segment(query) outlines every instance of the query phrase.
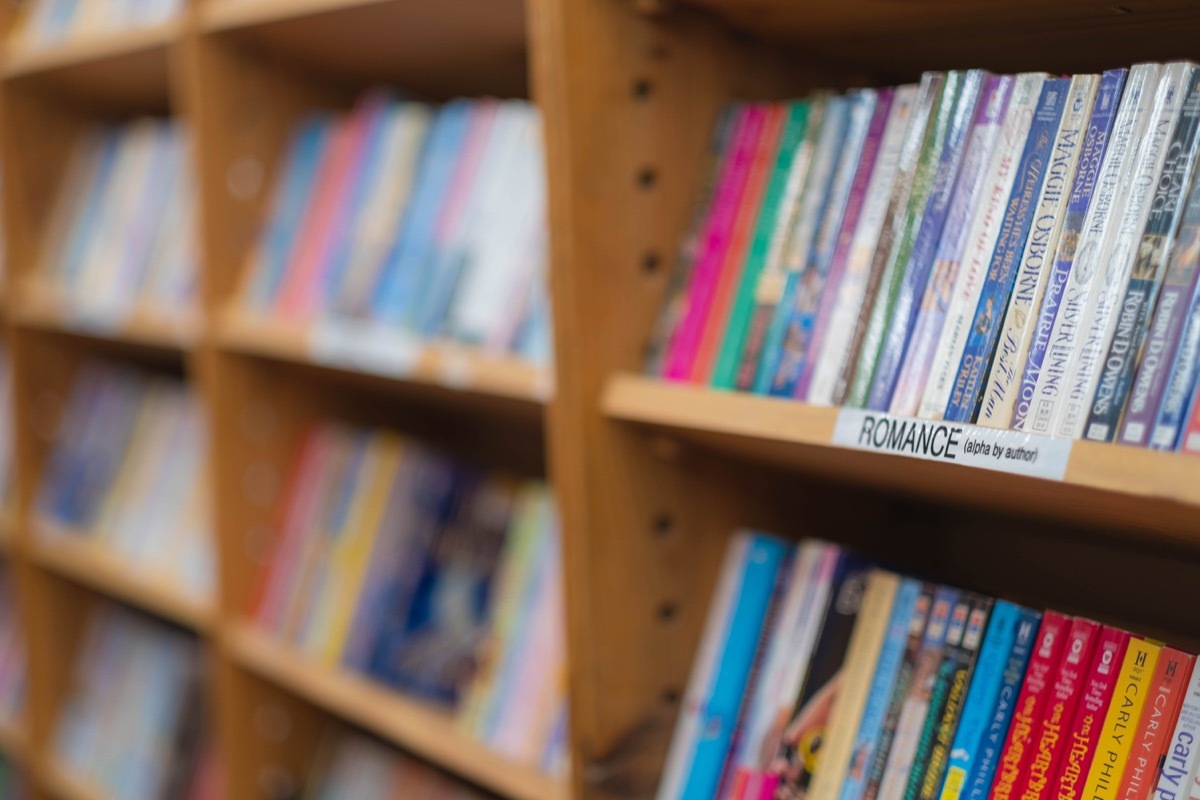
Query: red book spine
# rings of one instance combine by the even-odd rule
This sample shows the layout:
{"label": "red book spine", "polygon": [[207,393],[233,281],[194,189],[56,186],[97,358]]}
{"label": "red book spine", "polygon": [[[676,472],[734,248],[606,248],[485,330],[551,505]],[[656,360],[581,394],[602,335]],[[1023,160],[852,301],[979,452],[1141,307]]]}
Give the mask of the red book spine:
{"label": "red book spine", "polygon": [[1077,617],[1072,621],[1067,634],[1061,659],[1054,682],[1035,732],[1037,742],[1027,775],[1016,795],[1021,800],[1040,800],[1053,798],[1052,783],[1064,751],[1064,730],[1072,722],[1082,694],[1100,630],[1099,623]]}
{"label": "red book spine", "polygon": [[989,800],[1011,800],[1018,797],[1016,789],[1024,784],[1033,759],[1033,742],[1036,725],[1040,717],[1060,662],[1070,621],[1068,617],[1053,611],[1046,611],[1037,638],[1038,645],[1030,660],[1016,705]]}
{"label": "red book spine", "polygon": [[1102,629],[1093,657],[1088,679],[1066,741],[1066,750],[1061,760],[1058,773],[1052,785],[1057,792],[1051,796],[1059,800],[1079,800],[1096,751],[1096,744],[1108,707],[1113,695],[1117,677],[1131,636],[1127,633],[1107,626]]}
{"label": "red book spine", "polygon": [[1173,648],[1164,648],[1160,655],[1152,681],[1147,685],[1150,693],[1146,701],[1120,788],[1115,797],[1119,800],[1148,800],[1153,794],[1162,763],[1190,679],[1195,657]]}

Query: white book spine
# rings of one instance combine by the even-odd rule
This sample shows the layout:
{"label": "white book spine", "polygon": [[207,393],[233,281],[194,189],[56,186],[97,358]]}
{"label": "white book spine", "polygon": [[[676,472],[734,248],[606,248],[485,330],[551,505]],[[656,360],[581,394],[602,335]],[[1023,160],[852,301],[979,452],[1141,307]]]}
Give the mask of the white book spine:
{"label": "white book spine", "polygon": [[1100,361],[1107,351],[1117,320],[1114,310],[1126,289],[1175,126],[1180,114],[1191,64],[1174,63],[1164,69],[1154,97],[1154,104],[1141,140],[1138,157],[1131,173],[1131,182],[1126,183],[1126,203],[1113,244],[1096,275],[1085,316],[1086,329],[1075,347],[1057,434],[1069,438],[1080,438],[1100,374]]}
{"label": "white book spine", "polygon": [[922,418],[941,419],[945,411],[966,343],[968,330],[975,313],[992,253],[1000,232],[1006,204],[1016,177],[1016,167],[1022,153],[1045,78],[1043,74],[1026,73],[1018,76],[1000,134],[988,166],[983,190],[971,223],[971,229],[955,281],[943,328],[917,413]]}
{"label": "white book spine", "polygon": [[1071,270],[1064,288],[1062,301],[1050,335],[1049,342],[1024,427],[1027,432],[1050,435],[1057,429],[1056,422],[1061,416],[1073,354],[1087,320],[1085,315],[1094,278],[1101,266],[1117,227],[1111,221],[1119,219],[1124,210],[1126,189],[1136,160],[1142,132],[1146,126],[1159,73],[1159,65],[1143,64],[1133,68],[1129,75],[1092,200],[1089,206]]}
{"label": "white book spine", "polygon": [[916,84],[897,87],[861,213],[851,244],[842,279],[826,330],[826,335],[816,359],[806,401],[811,404],[825,406],[832,405],[835,388],[847,358],[854,330],[854,324],[861,312],[869,272],[899,171],[901,154],[918,90]]}
{"label": "white book spine", "polygon": [[1072,80],[1063,117],[1058,130],[1033,223],[1023,254],[998,341],[992,367],[986,383],[977,425],[996,428],[1008,428],[1020,386],[1020,377],[1031,345],[1037,314],[1041,305],[1069,200],[1071,184],[1080,156],[1082,143],[1100,80],[1098,75],[1077,75]]}

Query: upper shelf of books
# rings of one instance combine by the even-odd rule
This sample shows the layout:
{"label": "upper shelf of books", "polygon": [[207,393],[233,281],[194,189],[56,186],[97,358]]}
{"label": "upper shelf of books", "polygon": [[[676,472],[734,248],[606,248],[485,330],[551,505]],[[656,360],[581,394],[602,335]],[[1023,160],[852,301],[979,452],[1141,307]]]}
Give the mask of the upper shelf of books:
{"label": "upper shelf of books", "polygon": [[494,94],[502,96],[523,96],[526,92],[526,36],[523,0],[212,0],[201,7],[202,28],[289,63],[300,65],[309,73],[354,82],[391,81],[431,97],[449,97],[458,94]]}
{"label": "upper shelf of books", "polygon": [[1194,54],[1194,43],[1200,27],[1200,6],[1185,0],[1081,0],[1046,2],[1035,0],[982,0],[965,3],[947,3],[936,0],[897,2],[893,0],[852,0],[798,3],[787,0],[688,0],[689,4],[710,10],[734,27],[764,39],[802,46],[809,59],[879,69],[908,76],[923,69],[973,65],[1000,71],[1047,69],[1055,71],[1091,70],[1139,60],[1161,60]]}

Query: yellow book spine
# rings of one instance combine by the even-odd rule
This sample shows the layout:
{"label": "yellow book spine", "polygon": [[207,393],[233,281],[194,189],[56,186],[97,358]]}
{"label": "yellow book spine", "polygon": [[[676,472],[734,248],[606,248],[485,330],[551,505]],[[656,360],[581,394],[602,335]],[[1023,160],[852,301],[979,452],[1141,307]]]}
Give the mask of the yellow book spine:
{"label": "yellow book spine", "polygon": [[1081,797],[1091,800],[1115,800],[1132,746],[1132,741],[1139,723],[1161,647],[1147,640],[1131,639],[1112,699],[1105,717],[1100,741]]}

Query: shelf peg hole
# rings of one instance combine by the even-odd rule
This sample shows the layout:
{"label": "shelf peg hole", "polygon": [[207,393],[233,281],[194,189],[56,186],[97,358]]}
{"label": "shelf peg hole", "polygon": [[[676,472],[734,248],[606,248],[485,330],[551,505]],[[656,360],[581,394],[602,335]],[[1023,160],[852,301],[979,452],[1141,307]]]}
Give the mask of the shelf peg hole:
{"label": "shelf peg hole", "polygon": [[641,262],[642,271],[647,275],[655,275],[659,270],[662,260],[660,254],[654,250],[649,250],[643,254]]}
{"label": "shelf peg hole", "polygon": [[660,604],[657,613],[659,621],[664,624],[669,624],[675,619],[678,613],[678,607],[676,603],[668,601]]}
{"label": "shelf peg hole", "polygon": [[637,185],[640,189],[647,190],[653,188],[657,182],[657,172],[653,166],[645,166],[638,171],[636,179]]}
{"label": "shelf peg hole", "polygon": [[657,538],[663,538],[667,536],[672,532],[674,525],[674,521],[670,514],[664,513],[657,514],[653,521],[653,529],[654,533]]}
{"label": "shelf peg hole", "polygon": [[672,707],[678,704],[680,700],[680,690],[673,688],[666,688],[661,692],[660,697],[663,704]]}
{"label": "shelf peg hole", "polygon": [[632,95],[635,100],[643,101],[648,99],[651,95],[653,91],[653,84],[648,78],[638,78],[634,80],[632,87]]}

